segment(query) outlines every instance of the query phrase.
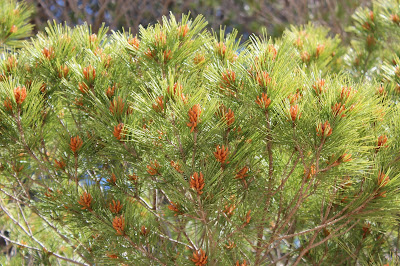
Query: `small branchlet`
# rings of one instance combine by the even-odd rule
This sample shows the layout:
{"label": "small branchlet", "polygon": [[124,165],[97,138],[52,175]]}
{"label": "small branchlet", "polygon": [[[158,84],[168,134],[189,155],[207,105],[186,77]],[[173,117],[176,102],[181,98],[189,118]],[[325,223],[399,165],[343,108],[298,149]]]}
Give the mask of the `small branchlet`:
{"label": "small branchlet", "polygon": [[119,216],[115,216],[112,222],[112,225],[115,230],[117,235],[125,235],[124,228],[125,230],[125,219],[123,215]]}
{"label": "small branchlet", "polygon": [[203,174],[200,172],[201,173],[194,172],[190,179],[190,187],[195,190],[196,190],[197,194],[199,195],[203,194],[203,189],[205,185],[204,178]]}
{"label": "small branchlet", "polygon": [[208,257],[204,251],[205,250],[199,249],[201,250],[194,251],[191,260],[196,266],[203,266],[207,264],[207,259]]}
{"label": "small branchlet", "polygon": [[80,196],[80,200],[77,202],[81,205],[82,205],[81,209],[86,209],[90,211],[91,211],[92,197],[90,193],[85,192]]}

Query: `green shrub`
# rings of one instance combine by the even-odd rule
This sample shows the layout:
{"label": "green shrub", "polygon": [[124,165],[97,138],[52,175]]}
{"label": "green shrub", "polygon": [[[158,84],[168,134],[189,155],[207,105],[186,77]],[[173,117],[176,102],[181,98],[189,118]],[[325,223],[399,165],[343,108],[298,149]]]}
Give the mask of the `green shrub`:
{"label": "green shrub", "polygon": [[[16,53],[7,53],[1,64],[0,101],[1,207],[5,215],[0,218],[12,228],[10,238],[20,250],[20,261],[33,255],[36,263],[155,265],[214,265],[318,264],[331,265],[396,263],[398,234],[400,133],[396,67],[388,64],[377,72],[369,63],[360,68],[353,67],[350,54],[337,37],[329,38],[325,29],[310,25],[290,29],[278,40],[274,41],[265,36],[252,36],[248,42],[241,43],[236,32],[215,34],[205,30],[206,23],[201,15],[193,20],[184,15],[178,23],[173,15],[158,24],[140,29],[140,36],[132,36],[127,32],[108,33],[104,27],[94,34],[87,25],[73,27],[51,24]],[[48,235],[56,239],[51,245]],[[363,53],[373,53],[365,47]]]}

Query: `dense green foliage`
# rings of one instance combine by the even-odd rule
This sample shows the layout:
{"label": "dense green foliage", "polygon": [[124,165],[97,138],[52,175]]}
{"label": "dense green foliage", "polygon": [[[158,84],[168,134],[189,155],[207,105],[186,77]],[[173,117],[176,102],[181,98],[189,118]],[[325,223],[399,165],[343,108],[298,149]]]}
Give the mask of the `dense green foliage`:
{"label": "dense green foliage", "polygon": [[5,53],[0,66],[0,221],[11,233],[9,237],[0,231],[1,236],[18,248],[18,254],[11,259],[5,255],[1,262],[20,264],[30,260],[37,264],[74,263],[78,264],[173,265],[274,265],[278,263],[319,265],[398,264],[400,196],[400,128],[398,99],[400,74],[397,42],[400,10],[397,1],[374,3],[373,10],[359,9],[354,16],[354,40],[349,47],[344,47],[338,37],[330,38],[327,30],[312,24],[289,28],[280,39],[272,40],[266,34],[254,36],[242,44],[235,30],[231,34],[209,32],[202,16],[192,19],[184,15],[179,21],[172,15],[156,25],[141,28],[137,37],[127,32],[109,32],[104,27],[94,34],[88,25],[70,27],[53,23],[17,51]]}
{"label": "dense green foliage", "polygon": [[32,8],[24,3],[18,3],[9,0],[5,1],[4,0],[0,2],[1,6],[0,13],[0,49],[7,49],[18,48],[22,46],[21,38],[22,39],[30,36],[30,32],[34,26],[28,23],[28,21],[32,13]]}

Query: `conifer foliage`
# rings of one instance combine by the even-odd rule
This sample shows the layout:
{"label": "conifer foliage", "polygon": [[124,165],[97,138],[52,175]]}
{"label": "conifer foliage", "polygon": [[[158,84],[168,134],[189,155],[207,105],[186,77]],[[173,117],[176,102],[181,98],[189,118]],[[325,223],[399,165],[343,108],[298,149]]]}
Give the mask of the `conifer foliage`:
{"label": "conifer foliage", "polygon": [[29,24],[28,21],[33,11],[31,7],[27,5],[23,2],[19,2],[7,0],[2,0],[0,3],[1,4],[0,15],[0,51],[5,50],[22,47],[22,43],[20,40],[30,36],[30,33],[34,25]]}
{"label": "conifer foliage", "polygon": [[[248,42],[241,43],[235,30],[229,34],[205,31],[206,22],[201,16],[191,19],[184,14],[179,21],[172,15],[155,25],[141,28],[138,37],[123,31],[108,33],[105,27],[94,33],[88,25],[72,27],[50,23],[46,30],[30,40],[16,53],[6,53],[0,68],[0,204],[3,214],[0,219],[9,222],[13,232],[7,240],[17,246],[23,261],[32,255],[37,263],[145,265],[273,265],[277,263],[331,265],[396,263],[400,204],[399,192],[400,180],[400,132],[398,100],[395,89],[389,98],[385,87],[395,86],[396,78],[388,74],[386,79],[372,75],[374,70],[351,68],[350,74],[340,72],[340,62],[348,58],[338,39],[327,37],[326,32],[312,25],[288,30],[280,40],[272,41],[266,36],[252,36]],[[46,240],[45,234],[57,239],[51,246]]]}

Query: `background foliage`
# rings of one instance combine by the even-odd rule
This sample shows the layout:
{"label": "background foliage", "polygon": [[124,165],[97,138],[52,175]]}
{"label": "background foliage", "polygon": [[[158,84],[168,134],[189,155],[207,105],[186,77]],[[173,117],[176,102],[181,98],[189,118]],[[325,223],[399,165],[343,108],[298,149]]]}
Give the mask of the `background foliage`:
{"label": "background foliage", "polygon": [[65,21],[70,25],[80,24],[86,21],[96,31],[100,28],[103,22],[113,30],[130,27],[134,34],[138,33],[139,25],[147,25],[161,21],[161,17],[169,15],[170,10],[175,14],[179,14],[191,12],[192,16],[203,15],[208,22],[208,29],[219,29],[220,25],[227,26],[230,32],[234,27],[246,40],[252,34],[261,34],[262,28],[266,28],[270,36],[279,37],[289,24],[301,25],[312,21],[331,29],[332,34],[338,34],[347,41],[349,36],[345,29],[351,22],[351,16],[356,8],[360,6],[371,6],[371,0],[317,0],[313,1],[303,0],[248,0],[244,1],[232,0],[191,0],[187,1],[165,0],[149,0],[141,1],[131,0],[127,1],[117,0],[85,0],[81,1],[75,0],[63,0],[59,1],[45,0],[36,1],[28,0],[28,2],[36,6],[36,13],[32,20],[37,30],[43,30],[47,25],[47,20]]}

